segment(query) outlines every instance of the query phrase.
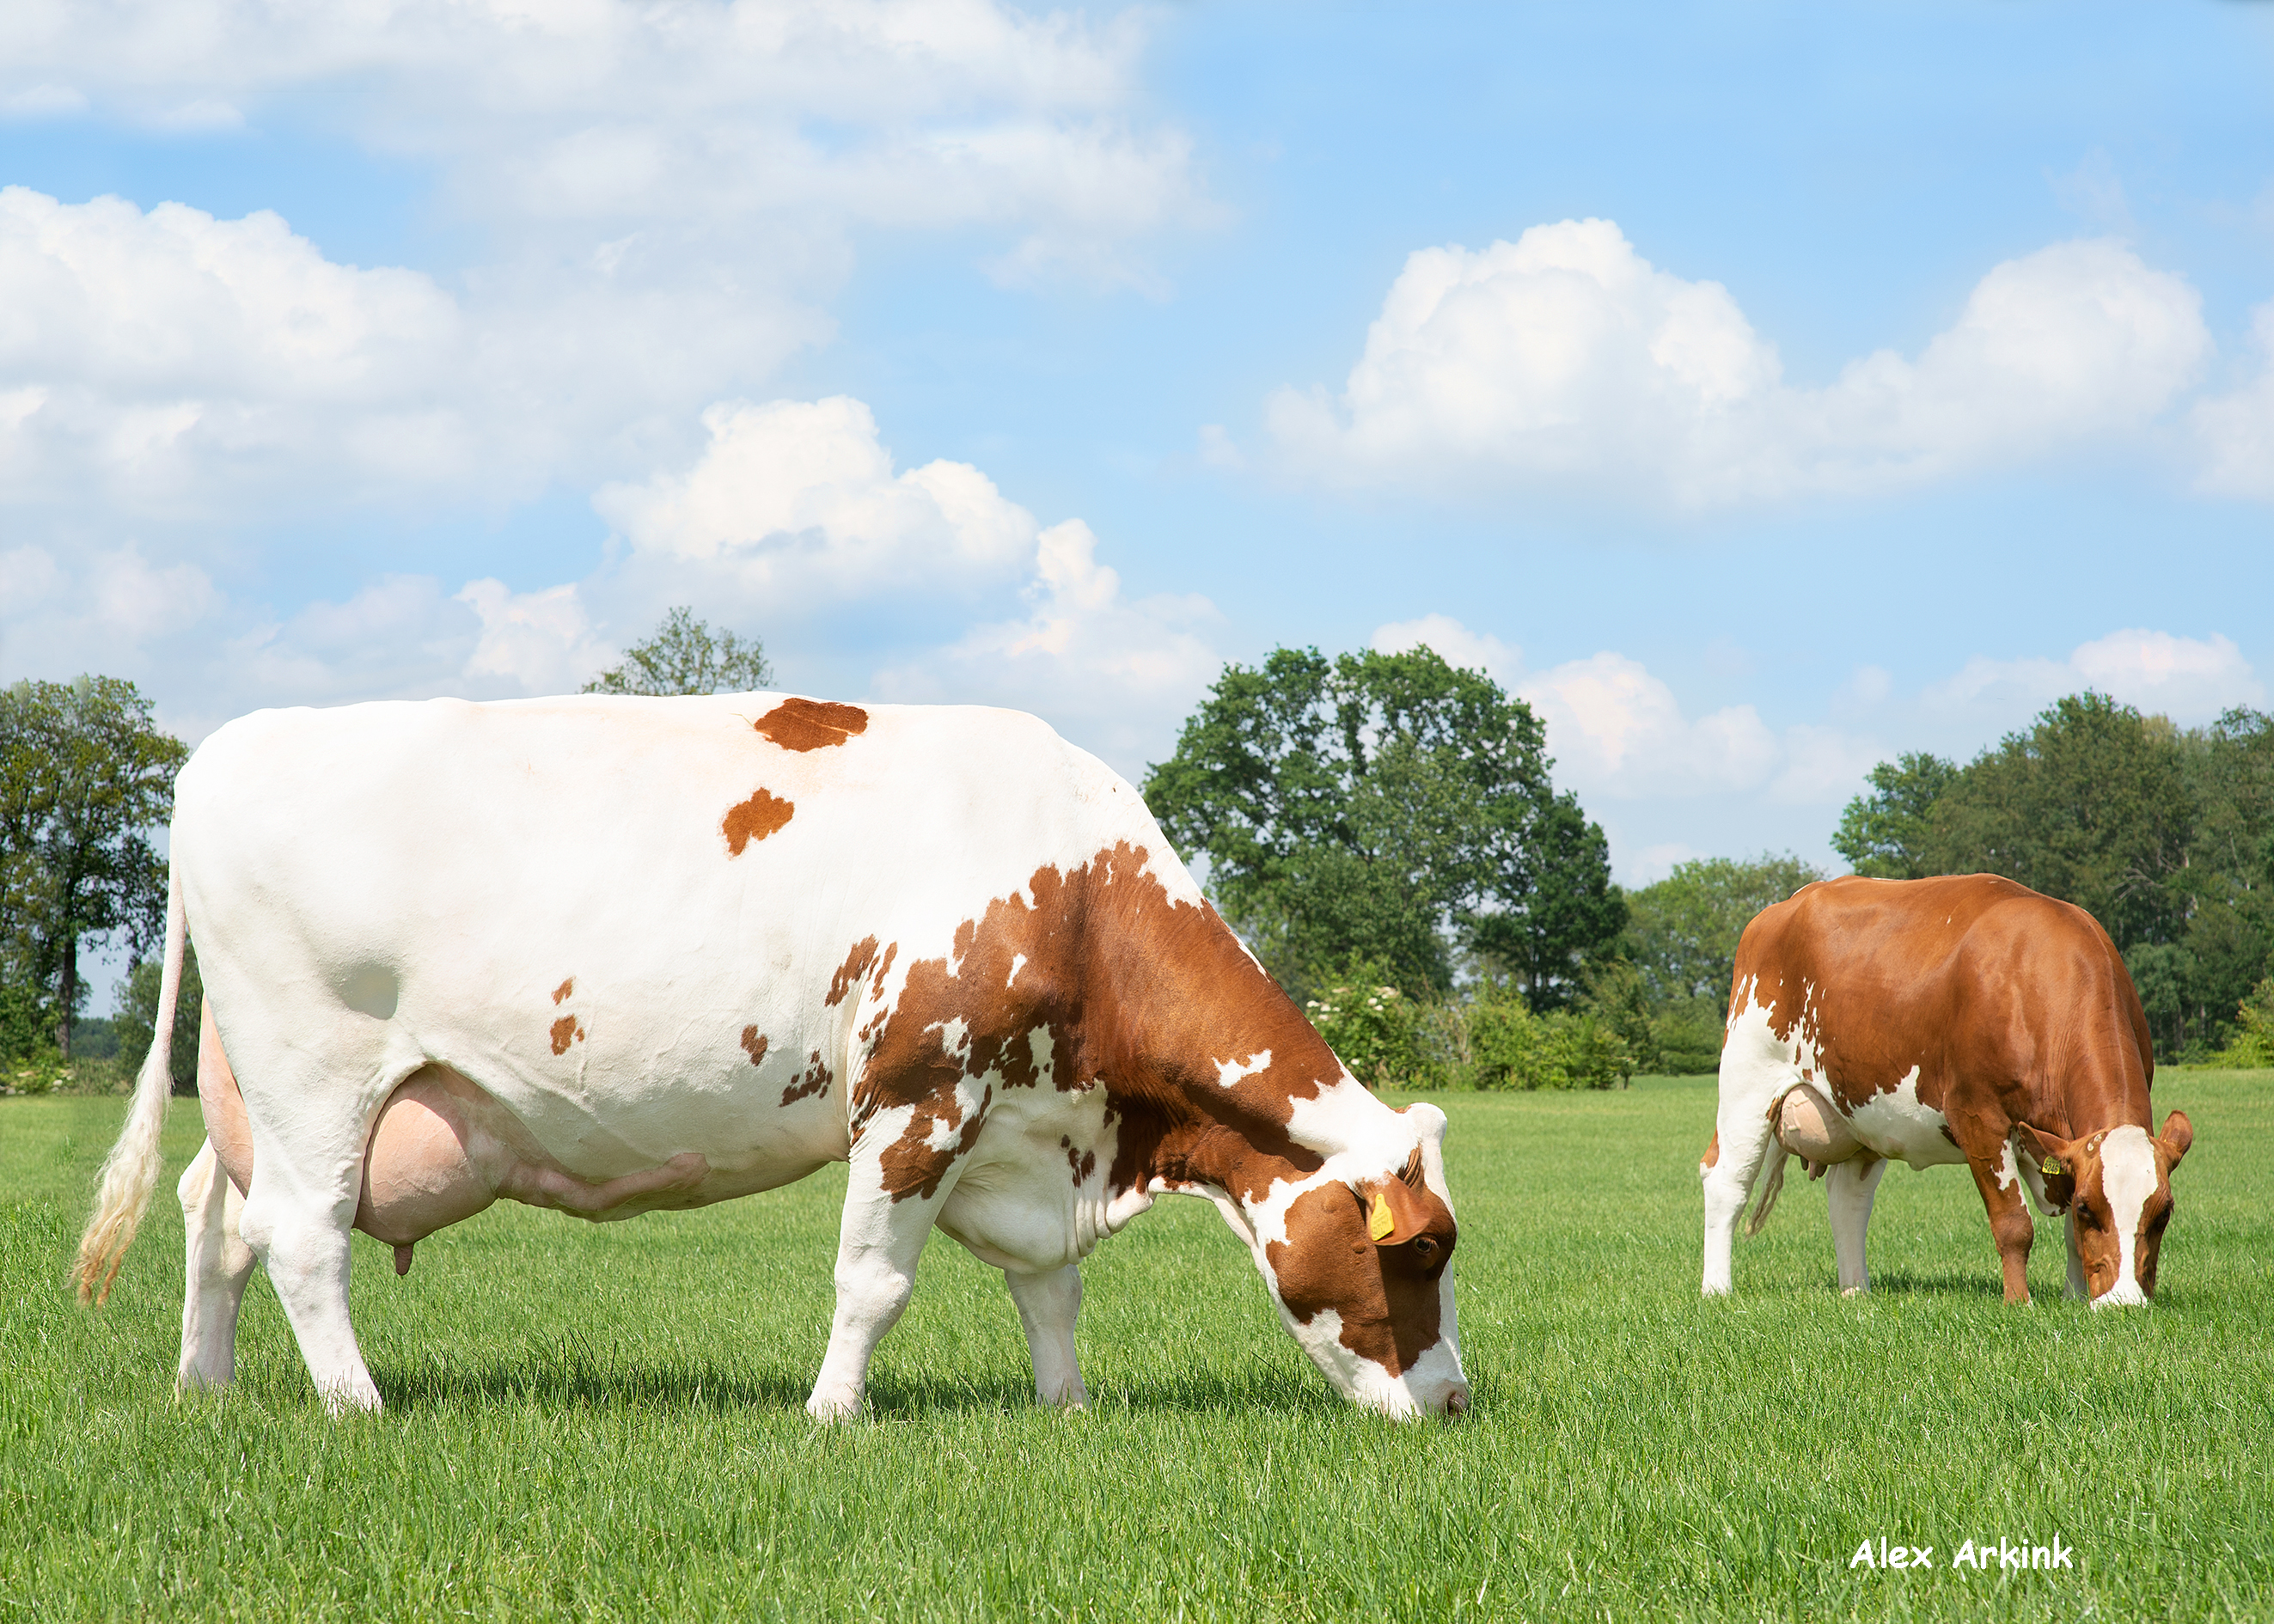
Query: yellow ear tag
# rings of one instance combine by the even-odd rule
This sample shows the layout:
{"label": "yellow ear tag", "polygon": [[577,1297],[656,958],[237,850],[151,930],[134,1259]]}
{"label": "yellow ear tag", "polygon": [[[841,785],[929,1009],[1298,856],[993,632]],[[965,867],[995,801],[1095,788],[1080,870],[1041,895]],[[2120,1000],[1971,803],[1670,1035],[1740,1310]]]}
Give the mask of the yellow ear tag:
{"label": "yellow ear tag", "polygon": [[2042,1164],[2041,1172],[2045,1175],[2057,1176],[2062,1173],[2063,1169],[2059,1161],[2048,1156]]}
{"label": "yellow ear tag", "polygon": [[1378,1243],[1385,1240],[1392,1234],[1396,1227],[1396,1222],[1385,1197],[1378,1193],[1374,1199],[1368,1226],[1370,1238]]}

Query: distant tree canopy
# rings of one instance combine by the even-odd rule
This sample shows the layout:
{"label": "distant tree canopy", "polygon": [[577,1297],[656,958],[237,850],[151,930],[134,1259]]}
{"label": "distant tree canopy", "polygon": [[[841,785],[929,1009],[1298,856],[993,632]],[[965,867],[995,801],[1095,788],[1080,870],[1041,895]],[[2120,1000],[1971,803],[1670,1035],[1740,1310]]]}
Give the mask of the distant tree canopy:
{"label": "distant tree canopy", "polygon": [[1585,963],[1617,936],[1625,909],[1609,877],[1606,840],[1570,795],[1554,792],[1539,719],[1481,673],[1457,669],[1427,647],[1403,652],[1322,655],[1315,650],[1276,650],[1256,668],[1231,664],[1185,726],[1174,756],[1148,772],[1146,801],[1186,857],[1206,857],[1210,887],[1227,917],[1284,983],[1304,989],[1356,959],[1382,964],[1412,992],[1449,987],[1457,946],[1498,959],[1537,1010],[1569,1001]]}
{"label": "distant tree canopy", "polygon": [[1659,1004],[1693,999],[1711,1001],[1718,1020],[1727,1015],[1738,938],[1753,916],[1826,875],[1793,854],[1765,853],[1750,861],[1713,857],[1678,863],[1667,878],[1628,894],[1629,920],[1622,945]]}
{"label": "distant tree canopy", "polygon": [[2226,1039],[2243,1000],[2268,974],[2274,948],[2274,718],[2247,709],[2231,710],[2209,727],[2184,730],[2097,693],[2066,696],[1964,767],[1928,755],[1908,755],[1873,769],[1871,793],[1849,805],[1832,844],[1862,873],[1894,877],[1997,872],[2092,912],[2124,953],[2164,1055],[2199,1052]]}
{"label": "distant tree canopy", "polygon": [[742,639],[731,630],[714,634],[706,623],[693,617],[690,605],[672,607],[651,636],[628,650],[622,661],[584,686],[584,693],[654,696],[739,692],[765,688],[774,678],[759,638]]}
{"label": "distant tree canopy", "polygon": [[86,989],[79,975],[79,952],[89,941],[118,940],[138,957],[155,944],[163,928],[166,868],[147,832],[171,817],[174,776],[188,756],[187,747],[154,726],[150,704],[129,681],[86,675],[69,684],[26,680],[0,690],[0,1038],[19,1053],[51,1040],[68,1057],[73,1019],[85,1003]]}

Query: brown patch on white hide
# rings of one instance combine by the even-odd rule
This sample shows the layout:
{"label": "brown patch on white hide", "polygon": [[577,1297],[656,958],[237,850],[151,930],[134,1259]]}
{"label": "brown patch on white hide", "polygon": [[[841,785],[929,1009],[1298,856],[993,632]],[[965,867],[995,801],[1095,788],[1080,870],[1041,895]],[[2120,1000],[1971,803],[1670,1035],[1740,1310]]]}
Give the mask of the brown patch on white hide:
{"label": "brown patch on white hide", "polygon": [[744,801],[730,808],[722,818],[720,828],[729,846],[730,857],[739,857],[752,840],[762,841],[788,823],[795,810],[792,801],[774,797],[763,786]]}
{"label": "brown patch on white hide", "polygon": [[[975,1144],[995,1086],[1081,1091],[1103,1085],[1122,1123],[1108,1185],[1116,1192],[1148,1186],[1156,1177],[1177,1184],[1211,1183],[1255,1200],[1276,1180],[1316,1171],[1321,1158],[1287,1138],[1291,1102],[1337,1080],[1341,1068],[1303,1017],[1250,959],[1212,910],[1174,901],[1146,868],[1146,852],[1121,842],[1067,873],[1050,865],[1035,869],[1020,894],[998,898],[957,929],[949,955],[911,961],[895,1002],[862,1029],[867,1049],[852,1099],[855,1137],[883,1112],[905,1105],[911,1115],[882,1159],[885,1188],[894,1199],[934,1193],[949,1169]],[[1209,1055],[1268,1050],[1274,1064],[1224,1088]],[[832,1004],[868,972],[877,953],[870,937],[854,944],[831,989]],[[967,1112],[958,1086],[990,1079],[977,1107]]]}
{"label": "brown patch on white hide", "polygon": [[869,721],[866,710],[853,705],[790,697],[753,724],[756,731],[783,748],[798,753],[844,745],[850,737],[864,733]]}
{"label": "brown patch on white hide", "polygon": [[782,1107],[787,1107],[803,1098],[825,1094],[832,1080],[832,1073],[823,1061],[820,1052],[817,1049],[811,1052],[807,1067],[801,1076],[784,1090],[780,1101]]}
{"label": "brown patch on white hide", "polygon": [[[1397,1377],[1411,1368],[1441,1337],[1439,1282],[1457,1239],[1451,1213],[1434,1192],[1391,1179],[1370,1181],[1357,1188],[1334,1180],[1298,1198],[1287,1210],[1285,1242],[1269,1242],[1265,1250],[1282,1301],[1296,1320],[1306,1325],[1329,1308],[1341,1317],[1340,1343]],[[1377,1197],[1389,1204],[1397,1227],[1379,1243],[1369,1235],[1369,1214]]]}

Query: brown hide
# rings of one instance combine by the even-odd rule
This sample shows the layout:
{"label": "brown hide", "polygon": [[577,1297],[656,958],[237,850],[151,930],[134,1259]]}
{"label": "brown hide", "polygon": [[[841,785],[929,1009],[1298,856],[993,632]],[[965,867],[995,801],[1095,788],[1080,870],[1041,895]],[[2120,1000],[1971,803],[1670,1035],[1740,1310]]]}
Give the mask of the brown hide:
{"label": "brown hide", "polygon": [[[1895,1087],[1916,1067],[1916,1099],[1945,1117],[1944,1135],[1963,1154],[1981,1186],[2007,1268],[2007,1297],[2021,1300],[2030,1223],[2017,1186],[2000,1183],[2008,1142],[2023,1125],[2068,1146],[2128,1124],[2150,1132],[2152,1049],[2144,1014],[2120,955],[2090,914],[1997,876],[1977,875],[1901,882],[1852,876],[1814,884],[1758,916],[1743,932],[1736,962],[1731,1005],[1770,1005],[1773,1033],[1813,1044],[1817,1064],[1802,1073],[1847,1114]],[[2107,1214],[2097,1182],[2067,1165],[2046,1180],[2048,1202],[2060,1204],[2073,1177],[2081,1231]],[[2152,1280],[2162,1216],[2140,1238],[2138,1273],[2143,1285]]]}

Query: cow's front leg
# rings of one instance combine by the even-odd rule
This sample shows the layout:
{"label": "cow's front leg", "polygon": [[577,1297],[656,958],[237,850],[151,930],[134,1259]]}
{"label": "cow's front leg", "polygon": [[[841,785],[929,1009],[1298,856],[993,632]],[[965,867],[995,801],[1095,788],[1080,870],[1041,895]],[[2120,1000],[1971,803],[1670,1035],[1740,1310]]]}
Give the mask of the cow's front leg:
{"label": "cow's front leg", "polygon": [[1833,1165],[1826,1179],[1827,1210],[1834,1238],[1840,1289],[1843,1295],[1855,1295],[1870,1289],[1866,1259],[1866,1237],[1876,1189],[1888,1162],[1867,1152],[1846,1162]]}
{"label": "cow's front leg", "polygon": [[2064,1213],[2064,1231],[2067,1267],[2066,1296],[2073,1301],[2088,1301],[2090,1297],[2089,1286],[2081,1253],[2074,1206],[2073,1201]]}
{"label": "cow's front leg", "polygon": [[1073,1334],[1082,1293],[1078,1263],[1054,1271],[1030,1274],[1005,1270],[1005,1279],[1020,1314],[1032,1357],[1038,1401],[1048,1405],[1074,1408],[1085,1407],[1088,1395],[1079,1373]]}
{"label": "cow's front leg", "polygon": [[2014,1170],[2011,1150],[2001,1146],[1999,1157],[1993,1161],[1970,1157],[1969,1164],[1984,1203],[2002,1267],[2004,1299],[2008,1304],[2026,1304],[2031,1299],[2027,1279],[2027,1264],[2035,1232],[2034,1222],[2029,1211],[2018,1173]]}
{"label": "cow's front leg", "polygon": [[178,1182],[177,1192],[184,1216],[186,1262],[183,1334],[177,1386],[182,1391],[224,1387],[233,1379],[236,1333],[243,1297],[256,1260],[242,1237],[239,1222],[244,1199],[221,1166],[213,1144],[208,1139]]}
{"label": "cow's front leg", "polygon": [[895,1199],[885,1173],[883,1154],[873,1146],[856,1145],[852,1157],[835,1271],[836,1303],[830,1342],[806,1409],[816,1420],[831,1421],[851,1417],[861,1411],[869,1366],[877,1346],[901,1316],[910,1298],[919,1259],[939,1211],[960,1171],[960,1162],[944,1170],[931,1196],[913,1191]]}

